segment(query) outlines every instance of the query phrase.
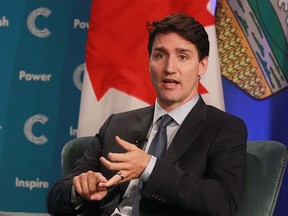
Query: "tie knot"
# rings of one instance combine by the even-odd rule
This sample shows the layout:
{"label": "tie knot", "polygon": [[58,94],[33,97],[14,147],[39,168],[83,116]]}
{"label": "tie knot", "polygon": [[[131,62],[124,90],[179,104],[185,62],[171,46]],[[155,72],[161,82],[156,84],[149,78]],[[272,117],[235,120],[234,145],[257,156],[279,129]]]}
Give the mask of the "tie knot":
{"label": "tie knot", "polygon": [[172,117],[170,115],[166,114],[162,116],[160,120],[159,129],[160,127],[164,128],[166,127],[174,121]]}

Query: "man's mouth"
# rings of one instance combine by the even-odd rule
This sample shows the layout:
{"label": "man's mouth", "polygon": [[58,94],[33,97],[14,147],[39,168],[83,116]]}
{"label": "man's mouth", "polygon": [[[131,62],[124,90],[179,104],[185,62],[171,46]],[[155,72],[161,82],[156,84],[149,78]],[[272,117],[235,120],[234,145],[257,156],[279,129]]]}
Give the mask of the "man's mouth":
{"label": "man's mouth", "polygon": [[179,84],[179,82],[173,79],[165,79],[162,81],[166,84]]}
{"label": "man's mouth", "polygon": [[167,89],[174,89],[179,83],[177,80],[173,79],[165,79],[163,80],[164,86],[164,88]]}

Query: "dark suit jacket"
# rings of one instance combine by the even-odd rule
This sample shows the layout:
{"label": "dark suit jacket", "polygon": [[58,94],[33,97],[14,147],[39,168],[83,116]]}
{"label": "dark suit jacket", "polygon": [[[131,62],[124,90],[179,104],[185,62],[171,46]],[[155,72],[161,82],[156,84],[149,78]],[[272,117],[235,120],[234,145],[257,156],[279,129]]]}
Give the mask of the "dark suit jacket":
{"label": "dark suit jacket", "polygon": [[[158,160],[148,180],[143,187],[142,196],[140,203],[140,215],[232,215],[236,213],[241,193],[245,166],[247,133],[245,125],[241,119],[207,105],[201,98],[190,112],[179,129],[163,158]],[[108,170],[99,162],[99,156],[107,157],[108,152],[125,152],[113,141],[116,135],[133,144],[146,137],[154,115],[154,106],[145,108],[113,115],[107,119],[82,159],[77,162],[74,170],[63,179],[57,182],[52,189],[47,198],[48,211],[57,215],[72,215],[77,213],[70,204],[70,194],[73,176],[90,170],[99,171],[108,179],[116,173]],[[108,189],[110,193],[100,202],[87,202],[81,211],[91,215],[110,215],[121,200],[129,182]]]}

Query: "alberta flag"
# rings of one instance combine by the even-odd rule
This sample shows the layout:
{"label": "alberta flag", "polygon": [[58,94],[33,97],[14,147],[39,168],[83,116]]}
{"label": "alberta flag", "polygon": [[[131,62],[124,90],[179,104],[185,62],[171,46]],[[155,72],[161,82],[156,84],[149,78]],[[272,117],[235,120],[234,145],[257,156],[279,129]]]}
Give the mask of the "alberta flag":
{"label": "alberta flag", "polygon": [[211,6],[209,0],[111,0],[94,0],[92,4],[89,27],[86,55],[86,72],[84,76],[82,91],[78,130],[78,137],[89,135],[95,135],[102,124],[110,114],[142,107],[155,103],[156,95],[150,81],[147,45],[148,39],[148,33],[146,27],[146,22],[161,19],[169,14],[181,12],[189,14],[193,16],[203,24],[208,33],[211,46],[209,66],[205,76],[201,80],[201,85],[199,91],[207,103],[212,104],[221,109],[224,109],[221,79],[218,57],[217,45],[214,18],[211,12]]}
{"label": "alberta flag", "polygon": [[[288,146],[288,67],[288,5],[287,1],[277,0],[247,0],[243,1],[227,0],[219,0],[216,13],[216,27],[217,31],[219,55],[222,77],[226,111],[241,117],[246,122],[248,129],[248,140],[274,140],[279,141]],[[288,200],[288,182],[287,177],[288,175],[287,170],[284,179],[274,214],[275,215],[288,215],[288,210],[287,206]]]}

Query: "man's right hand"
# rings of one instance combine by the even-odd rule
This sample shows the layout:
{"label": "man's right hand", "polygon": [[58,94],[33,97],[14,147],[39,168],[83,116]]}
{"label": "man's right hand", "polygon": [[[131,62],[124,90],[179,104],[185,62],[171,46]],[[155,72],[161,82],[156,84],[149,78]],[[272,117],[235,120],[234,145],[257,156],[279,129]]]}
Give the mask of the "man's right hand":
{"label": "man's right hand", "polygon": [[73,184],[76,191],[80,196],[85,198],[90,201],[98,201],[104,198],[107,194],[107,189],[104,187],[99,186],[100,182],[104,183],[108,181],[107,180],[101,173],[92,171],[88,171],[88,172],[80,174],[80,175],[74,177],[73,180]]}

